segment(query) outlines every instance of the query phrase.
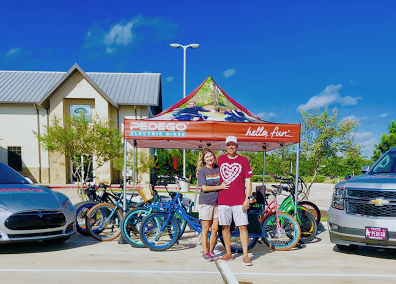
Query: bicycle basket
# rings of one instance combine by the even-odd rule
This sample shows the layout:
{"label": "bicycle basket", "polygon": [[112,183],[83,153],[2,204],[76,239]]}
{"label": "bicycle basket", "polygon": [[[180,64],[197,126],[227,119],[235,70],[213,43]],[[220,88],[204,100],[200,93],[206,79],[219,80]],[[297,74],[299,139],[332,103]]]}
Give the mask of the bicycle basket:
{"label": "bicycle basket", "polygon": [[145,187],[138,189],[138,192],[144,201],[144,202],[148,202],[153,200],[154,198],[153,192],[151,184],[147,187]]}

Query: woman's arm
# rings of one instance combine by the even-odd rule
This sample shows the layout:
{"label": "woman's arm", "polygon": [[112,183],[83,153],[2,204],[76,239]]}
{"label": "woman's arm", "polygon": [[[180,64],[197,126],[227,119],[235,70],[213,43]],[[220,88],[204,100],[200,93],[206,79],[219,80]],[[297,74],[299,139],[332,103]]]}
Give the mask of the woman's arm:
{"label": "woman's arm", "polygon": [[222,181],[224,182],[221,185],[217,186],[212,186],[202,185],[201,187],[202,191],[207,192],[211,191],[215,191],[224,189],[228,189],[229,188],[229,184],[225,181]]}

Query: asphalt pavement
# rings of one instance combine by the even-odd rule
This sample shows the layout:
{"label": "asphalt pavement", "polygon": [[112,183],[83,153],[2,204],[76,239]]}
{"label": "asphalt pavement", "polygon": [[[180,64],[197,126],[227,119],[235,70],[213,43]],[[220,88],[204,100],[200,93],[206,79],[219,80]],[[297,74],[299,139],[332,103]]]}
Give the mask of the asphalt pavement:
{"label": "asphalt pavement", "polygon": [[[90,237],[86,237],[76,234],[62,245],[45,245],[41,243],[31,243],[7,245],[0,246],[0,280],[2,284],[29,283],[36,284],[69,283],[173,283],[261,283],[265,282],[278,283],[374,283],[395,283],[396,275],[394,268],[396,257],[396,250],[359,247],[356,251],[349,253],[339,251],[329,240],[326,223],[321,223],[320,230],[313,242],[300,249],[293,249],[289,251],[272,251],[263,244],[257,244],[249,253],[254,265],[249,268],[243,265],[241,254],[234,254],[234,260],[225,263],[215,262],[207,262],[201,259],[202,252],[196,233],[188,229],[178,243],[170,249],[162,252],[151,251],[146,248],[134,248],[127,244],[120,244],[116,241],[106,242],[99,242]],[[323,210],[329,207],[333,185],[314,184],[309,198]],[[74,203],[80,201],[75,188],[52,188],[68,195]],[[222,250],[220,241],[217,246]],[[193,197],[195,193],[188,193]]]}

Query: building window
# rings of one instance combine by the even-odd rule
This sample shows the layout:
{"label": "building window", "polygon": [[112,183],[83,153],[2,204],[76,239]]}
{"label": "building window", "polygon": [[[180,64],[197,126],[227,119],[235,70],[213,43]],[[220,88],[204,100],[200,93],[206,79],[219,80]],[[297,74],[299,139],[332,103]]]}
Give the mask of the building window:
{"label": "building window", "polygon": [[21,151],[21,147],[14,146],[12,147],[8,147],[8,165],[12,168],[17,171],[22,171],[22,164]]}

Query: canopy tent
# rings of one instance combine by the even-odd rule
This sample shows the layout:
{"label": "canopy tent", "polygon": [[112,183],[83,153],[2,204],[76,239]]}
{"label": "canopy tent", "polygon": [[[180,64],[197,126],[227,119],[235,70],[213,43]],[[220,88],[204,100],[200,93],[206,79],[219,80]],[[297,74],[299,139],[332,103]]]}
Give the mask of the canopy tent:
{"label": "canopy tent", "polygon": [[[266,152],[282,146],[286,146],[300,142],[300,124],[291,124],[273,123],[264,121],[250,112],[225,93],[215,82],[212,78],[208,77],[205,81],[186,97],[161,113],[152,118],[146,119],[124,119],[124,139],[134,147],[134,151],[138,148],[157,148],[200,149],[207,148],[218,150],[225,150],[224,143],[226,137],[230,135],[236,136],[238,140],[238,151],[245,151]],[[296,177],[298,181],[298,170],[299,148],[297,146]],[[124,143],[124,174],[126,171],[126,143]],[[265,172],[265,156],[264,154],[263,169],[263,177]]]}
{"label": "canopy tent", "polygon": [[201,149],[207,147],[218,150],[224,150],[224,139],[231,134],[237,137],[240,151],[269,151],[282,146],[299,143],[300,139],[300,124],[283,124],[267,122],[251,113],[225,93],[215,82],[213,78],[209,77],[189,95],[166,110],[152,118],[139,120],[129,119],[124,120],[124,138],[135,147],[144,148],[167,148],[190,149]]}

